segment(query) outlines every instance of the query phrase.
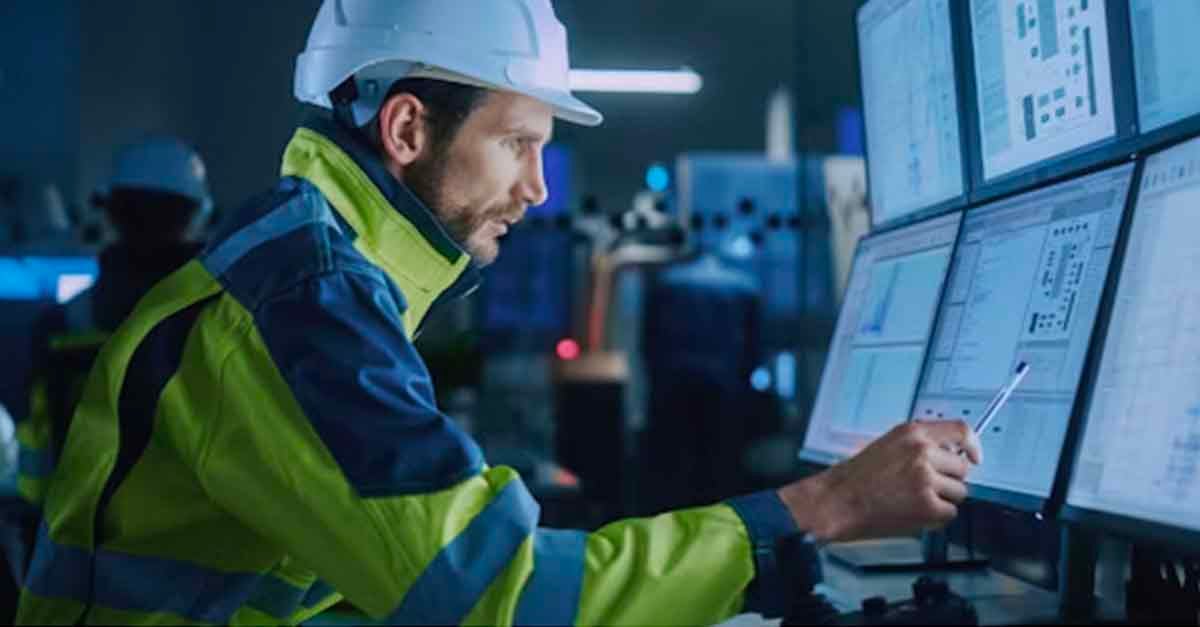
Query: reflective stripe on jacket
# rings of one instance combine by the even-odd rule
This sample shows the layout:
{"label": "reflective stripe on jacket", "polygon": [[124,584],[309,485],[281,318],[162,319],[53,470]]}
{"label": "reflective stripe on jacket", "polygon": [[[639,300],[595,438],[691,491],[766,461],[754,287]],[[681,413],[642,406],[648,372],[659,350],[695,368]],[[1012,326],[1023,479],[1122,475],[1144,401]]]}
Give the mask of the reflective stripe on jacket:
{"label": "reflective stripe on jacket", "polygon": [[411,341],[428,310],[476,283],[468,258],[409,191],[394,181],[367,149],[326,122],[299,129],[285,152],[282,180],[270,194],[239,211],[203,255],[155,286],[102,350],[70,429],[62,458],[49,486],[44,527],[18,609],[20,623],[298,623],[344,597],[373,617],[402,623],[611,624],[714,623],[742,610],[779,614],[785,599],[775,581],[774,542],[796,528],[774,491],[751,495],[720,505],[613,523],[593,533],[538,528],[539,508],[513,469],[486,466],[478,446],[435,406],[432,382]]}

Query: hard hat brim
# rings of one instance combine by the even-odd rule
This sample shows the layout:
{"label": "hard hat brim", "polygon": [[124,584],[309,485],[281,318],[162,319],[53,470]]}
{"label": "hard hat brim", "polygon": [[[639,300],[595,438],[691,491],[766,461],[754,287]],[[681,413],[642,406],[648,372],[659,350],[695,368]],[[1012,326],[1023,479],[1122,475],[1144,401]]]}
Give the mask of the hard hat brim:
{"label": "hard hat brim", "polygon": [[555,117],[571,123],[592,127],[599,126],[603,121],[603,115],[598,111],[569,93],[553,90],[521,88],[517,93],[524,93],[553,107]]}
{"label": "hard hat brim", "polygon": [[[528,96],[551,106],[554,110],[555,117],[571,123],[592,127],[600,125],[604,119],[601,113],[572,94],[569,90],[535,86],[506,84],[476,78],[463,73],[439,67],[416,65],[402,61],[403,67],[398,69],[388,79],[397,80],[405,78],[425,78],[476,86],[481,88],[512,92]],[[300,101],[328,109],[332,106],[327,93],[314,88],[301,77],[307,76],[307,66],[314,63],[312,53],[306,52],[299,57],[296,74],[295,95]],[[338,82],[361,71],[365,67],[380,64],[388,60],[382,57],[366,63],[361,67],[344,68],[344,72],[328,77],[320,84],[333,83],[335,78],[341,77]]]}

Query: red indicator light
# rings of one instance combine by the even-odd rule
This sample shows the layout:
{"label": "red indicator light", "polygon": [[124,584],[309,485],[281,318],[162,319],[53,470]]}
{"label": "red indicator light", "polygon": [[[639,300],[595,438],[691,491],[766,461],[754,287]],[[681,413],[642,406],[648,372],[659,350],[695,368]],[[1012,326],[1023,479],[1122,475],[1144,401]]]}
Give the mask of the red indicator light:
{"label": "red indicator light", "polygon": [[579,344],[574,340],[569,338],[561,340],[557,343],[555,351],[559,358],[566,361],[572,361],[579,357],[581,352]]}

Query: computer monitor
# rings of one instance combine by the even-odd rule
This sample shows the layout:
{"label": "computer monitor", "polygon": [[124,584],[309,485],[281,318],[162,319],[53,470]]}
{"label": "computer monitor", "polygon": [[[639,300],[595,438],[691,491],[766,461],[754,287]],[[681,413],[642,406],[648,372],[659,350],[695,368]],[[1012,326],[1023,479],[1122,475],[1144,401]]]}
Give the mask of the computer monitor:
{"label": "computer monitor", "polygon": [[977,119],[982,160],[982,181],[987,182],[1118,135],[1106,0],[970,0],[970,17],[976,87]]}
{"label": "computer monitor", "polygon": [[0,256],[0,301],[49,301],[61,304],[67,302],[92,285],[98,275],[98,263],[95,257],[82,255],[38,256],[19,255],[15,256]]}
{"label": "computer monitor", "polygon": [[866,237],[860,241],[800,457],[806,461],[825,464],[842,460],[893,427],[904,422],[909,414],[959,227],[961,211]]}
{"label": "computer monitor", "polygon": [[31,270],[22,257],[0,257],[0,300],[21,301],[40,300],[44,298],[41,282],[41,277]]}
{"label": "computer monitor", "polygon": [[1128,0],[1130,13],[1140,130],[1145,134],[1200,113],[1200,68],[1195,61],[1200,55],[1200,39],[1196,35],[1196,27],[1200,22],[1200,3],[1188,0]]}
{"label": "computer monitor", "polygon": [[1200,360],[1200,286],[1196,275],[1200,256],[1200,138],[1148,157],[1145,165],[1095,381],[1067,495],[1066,519],[1102,522],[1114,531],[1131,533],[1136,538],[1154,538],[1196,550],[1200,543]]}
{"label": "computer monitor", "polygon": [[872,0],[859,9],[858,22],[863,98],[864,102],[869,180],[874,224],[879,226],[960,197],[964,194],[965,173],[961,138],[959,101],[951,19],[952,0]]}
{"label": "computer monitor", "polygon": [[572,233],[544,219],[535,224],[531,221],[515,229],[506,237],[501,254],[494,263],[485,270],[486,278],[481,287],[482,331],[489,343],[498,342],[497,346],[510,346],[510,340],[525,338],[539,348],[549,347],[569,333],[571,326]]}
{"label": "computer monitor", "polygon": [[1022,361],[1031,368],[1022,383],[981,436],[985,454],[983,464],[973,471],[969,479],[972,497],[1040,512],[1052,491],[1075,403],[1125,209],[1135,165],[1130,163],[968,210],[964,219],[948,287],[939,311],[937,328],[912,415],[914,419],[929,420],[963,418],[973,425],[998,390],[1006,384]]}

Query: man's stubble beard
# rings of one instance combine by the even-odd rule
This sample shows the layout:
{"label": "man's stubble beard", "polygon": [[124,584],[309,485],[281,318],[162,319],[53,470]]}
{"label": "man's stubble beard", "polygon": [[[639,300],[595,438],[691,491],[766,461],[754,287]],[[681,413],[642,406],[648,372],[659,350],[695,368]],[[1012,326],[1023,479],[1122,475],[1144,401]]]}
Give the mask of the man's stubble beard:
{"label": "man's stubble beard", "polygon": [[510,206],[494,207],[480,210],[467,206],[455,206],[448,199],[449,194],[446,188],[447,173],[450,166],[447,147],[440,147],[431,151],[429,155],[414,162],[406,173],[405,182],[413,192],[431,211],[453,240],[479,263],[485,265],[494,261],[494,253],[490,256],[483,250],[474,249],[470,238],[491,220],[499,220],[523,214],[523,208]]}
{"label": "man's stubble beard", "polygon": [[471,233],[471,227],[468,209],[462,208],[453,210],[446,206],[444,186],[448,164],[445,147],[437,147],[428,156],[423,157],[412,163],[405,177],[405,183],[411,190],[431,211],[449,234],[460,246],[464,246]]}

